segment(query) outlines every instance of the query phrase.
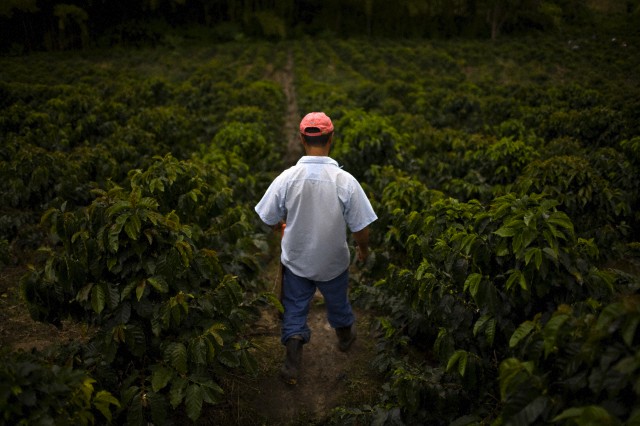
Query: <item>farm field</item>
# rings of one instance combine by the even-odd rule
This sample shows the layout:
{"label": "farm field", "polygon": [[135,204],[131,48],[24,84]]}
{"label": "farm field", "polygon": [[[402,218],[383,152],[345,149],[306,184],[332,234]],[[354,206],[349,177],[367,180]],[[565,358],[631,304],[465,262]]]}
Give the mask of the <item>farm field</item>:
{"label": "farm field", "polygon": [[[0,331],[3,422],[42,418],[55,424],[68,417],[80,424],[168,424],[185,421],[197,424],[534,424],[635,424],[640,421],[640,296],[640,39],[590,34],[584,37],[530,36],[494,41],[321,39],[278,42],[250,42],[37,54],[0,60],[0,244],[2,327]],[[332,156],[362,183],[380,219],[372,225],[372,255],[366,265],[353,264],[351,297],[358,310],[362,336],[351,359],[335,353],[321,318],[314,321],[317,339],[305,354],[308,376],[296,407],[286,386],[275,384],[282,348],[277,341],[277,241],[252,210],[273,177],[297,160],[296,127],[305,112],[326,111],[337,128]],[[320,383],[323,377],[340,377],[340,383]]]}

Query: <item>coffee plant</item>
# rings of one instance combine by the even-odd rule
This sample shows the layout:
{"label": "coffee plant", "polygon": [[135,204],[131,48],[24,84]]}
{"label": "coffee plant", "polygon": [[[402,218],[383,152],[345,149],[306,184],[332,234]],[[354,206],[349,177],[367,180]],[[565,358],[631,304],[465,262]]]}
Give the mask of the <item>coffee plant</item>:
{"label": "coffee plant", "polygon": [[113,414],[120,406],[118,400],[106,390],[100,388],[96,381],[83,370],[48,362],[37,356],[26,353],[11,354],[3,349],[0,357],[2,361],[0,369],[0,394],[3,398],[0,404],[1,424],[24,425],[75,424],[84,426],[113,421]]}
{"label": "coffee plant", "polygon": [[[257,247],[232,261],[229,256],[235,252],[233,246],[249,247],[237,232],[248,227],[240,222],[246,218],[229,207],[231,192],[227,189],[226,178],[214,168],[192,162],[181,162],[170,156],[158,159],[148,170],[131,170],[129,191],[116,185],[94,191],[95,198],[86,208],[68,212],[65,207],[50,209],[43,217],[43,223],[50,231],[53,245],[43,250],[47,257],[43,269],[36,269],[23,280],[22,288],[33,318],[55,324],[68,317],[95,325],[97,330],[81,357],[85,366],[119,396],[126,411],[125,416],[129,424],[138,424],[148,417],[160,425],[166,420],[168,409],[184,406],[188,417],[195,421],[200,415],[203,403],[219,402],[223,391],[215,380],[227,368],[243,367],[251,369],[254,362],[248,353],[249,343],[241,334],[254,312],[246,291],[251,275],[244,258],[259,254]],[[241,262],[245,269],[233,265]]]}
{"label": "coffee plant", "polygon": [[513,348],[515,356],[504,359],[499,366],[500,397],[503,404],[498,419],[509,424],[530,424],[540,422],[570,425],[591,423],[606,424],[636,424],[640,414],[637,407],[638,392],[637,383],[640,374],[637,356],[637,327],[640,321],[639,301],[637,294],[624,294],[609,304],[600,304],[592,299],[572,305],[561,305],[549,314],[537,314],[519,325],[509,340],[509,347]]}

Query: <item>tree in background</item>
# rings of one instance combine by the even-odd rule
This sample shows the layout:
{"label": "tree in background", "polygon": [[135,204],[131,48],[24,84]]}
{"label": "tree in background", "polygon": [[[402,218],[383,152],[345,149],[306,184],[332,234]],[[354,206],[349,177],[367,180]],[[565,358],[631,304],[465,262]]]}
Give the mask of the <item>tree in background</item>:
{"label": "tree in background", "polygon": [[57,4],[54,9],[54,15],[58,20],[58,42],[61,49],[65,50],[71,47],[77,47],[84,48],[88,46],[89,42],[89,34],[87,24],[89,16],[82,8],[69,4]]}
{"label": "tree in background", "polygon": [[28,14],[33,14],[39,11],[39,10],[36,4],[37,0],[5,0],[0,3],[0,22],[12,20],[16,22],[16,28],[18,31],[11,40],[11,44],[20,43],[20,38],[22,38],[22,44],[29,50],[33,49],[35,44],[31,35],[35,33],[31,24],[31,22],[27,17]]}
{"label": "tree in background", "polygon": [[96,45],[147,44],[162,43],[168,33],[195,25],[210,30],[213,37],[221,41],[232,40],[238,35],[276,40],[312,34],[331,33],[339,37],[361,36],[370,37],[490,37],[494,40],[505,34],[539,31],[551,31],[592,22],[597,16],[616,16],[616,32],[621,29],[618,23],[640,19],[640,0],[405,0],[401,2],[391,2],[384,0],[328,0],[321,2],[317,0],[65,0],[2,0],[0,4],[0,51],[61,50],[83,48]]}

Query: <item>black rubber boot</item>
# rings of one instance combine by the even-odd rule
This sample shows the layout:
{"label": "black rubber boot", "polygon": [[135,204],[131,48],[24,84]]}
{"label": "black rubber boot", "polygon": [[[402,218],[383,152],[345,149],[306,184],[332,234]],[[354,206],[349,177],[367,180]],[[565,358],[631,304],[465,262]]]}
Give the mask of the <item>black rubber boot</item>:
{"label": "black rubber boot", "polygon": [[353,343],[356,339],[356,326],[355,321],[351,326],[341,327],[336,328],[336,334],[338,338],[338,346],[341,351],[344,352],[348,351]]}
{"label": "black rubber boot", "polygon": [[302,353],[304,341],[301,336],[296,335],[288,339],[285,345],[286,347],[286,355],[284,364],[281,370],[281,378],[288,384],[294,385],[297,384],[302,357]]}

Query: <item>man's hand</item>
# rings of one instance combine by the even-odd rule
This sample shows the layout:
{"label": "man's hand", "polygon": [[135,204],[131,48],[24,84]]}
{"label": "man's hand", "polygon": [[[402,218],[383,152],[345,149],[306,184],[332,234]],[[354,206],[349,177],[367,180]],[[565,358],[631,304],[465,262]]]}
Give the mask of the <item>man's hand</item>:
{"label": "man's hand", "polygon": [[365,262],[369,254],[369,251],[367,247],[361,248],[362,247],[358,245],[357,244],[356,249],[357,260],[363,263]]}
{"label": "man's hand", "polygon": [[356,251],[357,259],[361,262],[365,262],[369,254],[368,246],[369,240],[369,230],[367,226],[361,230],[353,233],[354,238],[356,243]]}
{"label": "man's hand", "polygon": [[286,224],[286,223],[282,221],[272,226],[273,231],[276,232],[280,232],[282,237]]}

